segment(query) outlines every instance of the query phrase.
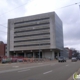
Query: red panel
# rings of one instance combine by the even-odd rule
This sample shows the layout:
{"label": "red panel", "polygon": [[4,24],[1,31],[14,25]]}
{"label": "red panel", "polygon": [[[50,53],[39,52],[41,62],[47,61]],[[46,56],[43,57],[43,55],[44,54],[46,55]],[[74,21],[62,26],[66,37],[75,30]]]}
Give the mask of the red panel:
{"label": "red panel", "polygon": [[5,44],[0,44],[0,56],[4,56],[5,54]]}

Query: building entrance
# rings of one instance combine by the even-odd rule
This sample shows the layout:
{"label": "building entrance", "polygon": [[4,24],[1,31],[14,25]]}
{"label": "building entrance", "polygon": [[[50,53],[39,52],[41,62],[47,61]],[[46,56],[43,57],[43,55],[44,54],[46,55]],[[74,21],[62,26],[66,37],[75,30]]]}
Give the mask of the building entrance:
{"label": "building entrance", "polygon": [[42,52],[38,53],[40,52],[35,52],[35,58],[42,58]]}

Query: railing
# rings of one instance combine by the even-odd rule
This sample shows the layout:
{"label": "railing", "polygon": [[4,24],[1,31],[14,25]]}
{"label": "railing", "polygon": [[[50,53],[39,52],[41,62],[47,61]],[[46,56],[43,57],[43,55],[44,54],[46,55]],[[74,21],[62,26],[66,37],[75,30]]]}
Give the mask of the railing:
{"label": "railing", "polygon": [[17,57],[11,57],[9,58],[2,58],[1,62],[4,63],[8,63],[21,62],[31,63],[38,62],[45,62],[43,61],[47,62],[45,61],[51,61],[51,59],[45,58],[29,58]]}

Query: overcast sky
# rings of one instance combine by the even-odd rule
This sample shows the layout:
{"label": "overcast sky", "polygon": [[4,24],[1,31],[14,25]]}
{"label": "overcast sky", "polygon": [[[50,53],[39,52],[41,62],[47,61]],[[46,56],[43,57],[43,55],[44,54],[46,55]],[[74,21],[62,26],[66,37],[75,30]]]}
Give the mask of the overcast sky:
{"label": "overcast sky", "polygon": [[[64,45],[65,47],[74,48],[78,50],[80,50],[80,11],[79,7],[80,3],[79,3],[80,1],[80,0],[0,0],[0,41],[4,41],[6,44],[7,40],[7,23],[8,19],[13,18],[25,16],[37,14],[48,12],[55,11],[62,21],[63,22],[63,26],[64,40]],[[67,5],[70,5],[73,4],[75,5],[69,6]],[[78,4],[74,4],[76,3],[78,3]],[[65,7],[66,6],[68,7]],[[62,7],[64,8],[61,8]]]}

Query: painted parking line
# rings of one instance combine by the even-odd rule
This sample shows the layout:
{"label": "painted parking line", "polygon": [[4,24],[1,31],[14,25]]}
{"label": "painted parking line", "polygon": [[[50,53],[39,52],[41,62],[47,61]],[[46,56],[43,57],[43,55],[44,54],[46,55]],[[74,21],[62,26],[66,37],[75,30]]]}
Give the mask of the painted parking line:
{"label": "painted parking line", "polygon": [[68,64],[64,66],[70,66]]}
{"label": "painted parking line", "polygon": [[52,70],[48,71],[43,73],[43,74],[47,74],[52,72]]}
{"label": "painted parking line", "polygon": [[17,68],[20,66],[13,66],[11,67]]}
{"label": "painted parking line", "polygon": [[10,65],[8,64],[0,64],[0,66],[6,65]]}
{"label": "painted parking line", "polygon": [[44,64],[42,63],[37,63],[40,64]]}
{"label": "painted parking line", "polygon": [[16,71],[20,71],[21,70],[34,68],[38,67],[49,66],[51,64],[44,64],[46,65],[41,65],[28,67],[20,68],[12,69],[0,71],[0,73],[4,73]]}
{"label": "painted parking line", "polygon": [[25,70],[17,71],[19,72],[23,72],[31,70],[29,69]]}
{"label": "painted parking line", "polygon": [[54,66],[56,64],[52,64],[49,66]]}

